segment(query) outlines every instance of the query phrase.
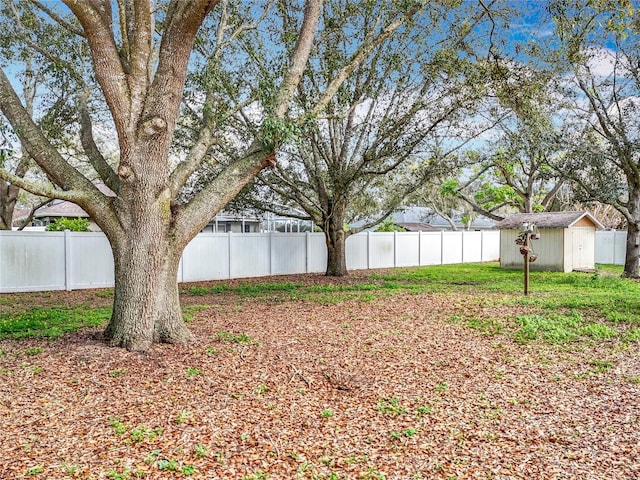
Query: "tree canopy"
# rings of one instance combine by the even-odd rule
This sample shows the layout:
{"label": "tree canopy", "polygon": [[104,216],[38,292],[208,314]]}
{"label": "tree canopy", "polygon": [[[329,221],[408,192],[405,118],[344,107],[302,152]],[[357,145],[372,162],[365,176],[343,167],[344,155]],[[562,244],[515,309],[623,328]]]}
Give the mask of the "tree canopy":
{"label": "tree canopy", "polygon": [[[59,5],[38,1],[14,2],[7,0],[3,4],[20,13],[18,23],[3,9],[4,20],[17,27],[10,38],[26,52],[38,52],[38,60],[48,67],[52,84],[41,99],[56,98],[65,130],[76,136],[78,148],[71,148],[54,135],[62,129],[47,130],[37,118],[38,107],[31,113],[16,93],[10,71],[0,70],[0,108],[29,158],[41,168],[50,183],[34,180],[0,168],[0,177],[12,185],[42,196],[72,201],[82,207],[109,237],[114,257],[116,281],[113,314],[105,333],[112,343],[133,350],[148,350],[153,342],[185,342],[192,336],[182,320],[176,282],[179,259],[186,244],[262,169],[275,165],[276,152],[284,141],[313,115],[324,111],[343,84],[362,63],[370,59],[372,51],[423,10],[423,2],[401,1],[379,5],[380,15],[365,37],[354,36],[348,55],[335,59],[335,76],[320,88],[304,113],[293,107],[310,53],[325,43],[338,22],[344,30],[359,31],[359,25],[350,23],[358,10],[371,2],[258,2],[233,3],[226,0],[158,1],[65,0]],[[110,153],[96,141],[96,130],[110,129],[118,142]],[[208,173],[206,182],[200,182],[203,170]],[[51,32],[63,32],[70,42]],[[97,179],[109,189],[98,188]]]}

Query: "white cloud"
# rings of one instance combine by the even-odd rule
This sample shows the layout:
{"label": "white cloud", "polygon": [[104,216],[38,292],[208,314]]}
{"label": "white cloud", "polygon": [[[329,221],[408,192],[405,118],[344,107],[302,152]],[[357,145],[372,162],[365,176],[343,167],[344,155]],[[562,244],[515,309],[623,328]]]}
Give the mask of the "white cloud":
{"label": "white cloud", "polygon": [[607,77],[611,76],[615,73],[619,76],[624,76],[629,72],[621,65],[620,58],[616,59],[616,52],[610,49],[602,47],[588,47],[583,51],[587,58],[587,65],[593,75],[597,77]]}

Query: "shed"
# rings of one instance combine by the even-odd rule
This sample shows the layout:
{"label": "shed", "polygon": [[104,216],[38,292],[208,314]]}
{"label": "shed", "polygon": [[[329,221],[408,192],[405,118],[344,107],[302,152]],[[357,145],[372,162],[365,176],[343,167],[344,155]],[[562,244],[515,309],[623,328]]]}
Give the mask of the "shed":
{"label": "shed", "polygon": [[545,213],[527,213],[511,215],[495,225],[501,231],[500,240],[500,264],[502,268],[523,268],[523,257],[516,242],[517,237],[523,230],[523,223],[533,224],[540,235],[540,239],[531,241],[530,245],[539,258],[529,266],[533,270],[555,271],[570,272],[576,270],[595,270],[595,230],[605,228],[590,212],[547,212]]}

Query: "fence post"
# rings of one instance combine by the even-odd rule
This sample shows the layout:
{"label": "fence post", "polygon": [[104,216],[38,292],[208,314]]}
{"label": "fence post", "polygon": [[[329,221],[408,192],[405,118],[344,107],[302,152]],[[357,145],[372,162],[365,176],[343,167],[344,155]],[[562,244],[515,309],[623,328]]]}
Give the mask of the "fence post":
{"label": "fence post", "polygon": [[441,230],[441,234],[440,236],[441,242],[440,249],[441,265],[444,264],[444,230]]}
{"label": "fence post", "polygon": [[[269,237],[269,275],[273,275],[273,266],[274,260],[273,262],[274,250],[274,232],[270,232]],[[285,228],[286,230],[286,225]]]}
{"label": "fence post", "polygon": [[370,246],[371,241],[370,234],[372,233],[369,231],[367,231],[367,269],[371,269],[371,244]]}
{"label": "fence post", "polygon": [[481,234],[480,241],[481,257],[480,259],[481,263],[484,262],[484,230],[481,230],[480,233]]}
{"label": "fence post", "polygon": [[232,272],[232,233],[230,230],[228,233],[228,265],[229,279],[233,279]]}
{"label": "fence post", "polygon": [[394,267],[397,267],[398,246],[397,243],[397,234],[398,232],[394,230],[393,234],[394,234],[393,238],[394,248]]}
{"label": "fence post", "polygon": [[71,291],[73,287],[72,282],[72,261],[71,238],[71,230],[64,230],[64,250],[65,260],[64,264],[65,272],[65,288],[67,291]]}
{"label": "fence post", "polygon": [[422,232],[421,230],[417,233],[419,234],[418,241],[418,266],[422,266],[421,261],[421,252],[422,236]]}
{"label": "fence post", "polygon": [[310,270],[309,266],[310,260],[310,232],[305,232],[305,270],[307,274]]}
{"label": "fence post", "polygon": [[465,237],[465,230],[462,230],[461,233],[461,251],[462,249],[461,256],[461,261],[463,265],[465,262],[465,241],[464,243]]}

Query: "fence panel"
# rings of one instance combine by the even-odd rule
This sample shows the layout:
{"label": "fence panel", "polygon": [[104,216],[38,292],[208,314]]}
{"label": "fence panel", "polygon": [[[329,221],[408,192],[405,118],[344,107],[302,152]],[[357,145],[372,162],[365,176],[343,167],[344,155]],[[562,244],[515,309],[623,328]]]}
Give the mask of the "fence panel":
{"label": "fence panel", "polygon": [[394,240],[396,236],[393,232],[377,232],[370,234],[369,243],[369,268],[385,268],[394,267],[395,261]]}
{"label": "fence panel", "polygon": [[395,267],[406,267],[420,265],[420,232],[406,232],[404,233],[396,233],[396,240],[395,251],[396,258]]}
{"label": "fence panel", "polygon": [[463,263],[463,253],[462,249],[463,247],[462,232],[442,232],[442,264],[450,264]]}
{"label": "fence panel", "polygon": [[45,235],[39,232],[0,232],[0,292],[19,292],[57,290],[66,289],[65,242],[65,234],[61,232],[49,232]]}
{"label": "fence panel", "polygon": [[[308,245],[307,270],[310,273],[320,273],[326,271],[327,253],[325,237],[323,233],[306,233]],[[349,244],[349,240],[347,240],[347,245]]]}
{"label": "fence panel", "polygon": [[291,234],[284,233],[271,236],[273,244],[271,251],[271,275],[306,273],[307,241],[305,235],[291,233]]}
{"label": "fence panel", "polygon": [[273,234],[266,233],[264,234],[228,234],[230,239],[230,254],[229,258],[230,270],[230,278],[242,278],[263,276],[267,276],[271,274],[271,258],[272,240]]}
{"label": "fence panel", "polygon": [[[350,236],[347,240],[345,248],[346,250],[346,262],[348,270],[354,270],[369,269],[369,244],[370,234],[365,232]],[[326,254],[326,248],[325,250],[325,256]]]}
{"label": "fence panel", "polygon": [[230,278],[229,252],[230,236],[227,234],[203,233],[196,236],[186,247],[181,260],[179,280],[185,282],[190,282],[211,280],[226,279]]}
{"label": "fence panel", "polygon": [[69,254],[68,265],[67,289],[101,288],[114,286],[114,263],[111,248],[106,236],[101,233],[73,232],[68,232],[68,245],[67,250]]}
{"label": "fence panel", "polygon": [[485,262],[488,261],[497,261],[500,257],[500,231],[482,231],[482,257],[481,261]]}
{"label": "fence panel", "polygon": [[482,262],[483,231],[461,231],[462,241],[462,261],[466,263],[471,262]]}
{"label": "fence panel", "polygon": [[442,263],[442,246],[443,232],[421,232],[420,245],[420,265],[438,265]]}
{"label": "fence panel", "polygon": [[627,231],[614,231],[615,234],[614,239],[614,264],[623,265],[625,264],[626,256],[626,251]]}
{"label": "fence panel", "polygon": [[606,231],[597,231],[595,239],[595,263],[609,264],[624,265],[626,254],[626,240],[627,232],[622,230],[610,230]]}
{"label": "fence panel", "polygon": [[605,264],[615,264],[615,231],[600,231],[596,232],[595,241],[595,262]]}

